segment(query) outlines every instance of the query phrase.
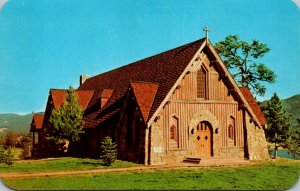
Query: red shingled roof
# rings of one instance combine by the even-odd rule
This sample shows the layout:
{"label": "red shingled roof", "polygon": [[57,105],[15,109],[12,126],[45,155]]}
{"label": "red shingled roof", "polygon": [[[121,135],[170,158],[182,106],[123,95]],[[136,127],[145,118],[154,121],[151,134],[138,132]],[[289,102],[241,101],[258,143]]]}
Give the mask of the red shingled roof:
{"label": "red shingled roof", "polygon": [[131,83],[131,86],[136,99],[140,109],[141,110],[144,121],[147,121],[150,111],[151,107],[158,89],[158,84],[142,82],[134,82],[136,83]]}
{"label": "red shingled roof", "polygon": [[109,89],[104,89],[101,95],[101,98],[110,98],[110,97],[112,94],[113,90]]}
{"label": "red shingled roof", "polygon": [[[52,98],[54,106],[54,108],[58,108],[59,107],[63,104],[65,97],[67,93],[67,90],[50,89],[50,94]],[[78,97],[78,103],[82,108],[84,110],[87,108],[88,104],[90,101],[94,93],[94,91],[81,91],[75,90],[75,93]]]}
{"label": "red shingled roof", "polygon": [[253,111],[256,115],[260,123],[263,125],[267,124],[267,121],[264,114],[260,108],[256,100],[253,95],[249,89],[250,88],[245,87],[241,87],[240,89],[245,98],[252,109]]}
{"label": "red shingled roof", "polygon": [[35,114],[33,115],[32,124],[32,128],[36,130],[39,129],[43,128],[42,127],[43,120],[44,118],[44,114]]}
{"label": "red shingled roof", "polygon": [[96,107],[97,103],[97,95],[100,95],[104,89],[111,89],[113,90],[112,94],[105,107],[106,108],[123,97],[126,89],[127,89],[131,82],[139,81],[155,83],[159,84],[156,95],[154,98],[153,102],[149,109],[148,120],[150,119],[170,90],[184,70],[205,41],[205,38],[179,47],[156,55],[133,63],[107,72],[87,79],[77,90],[94,90],[95,93],[88,107],[88,111],[86,117],[87,120],[86,127],[93,127],[97,126],[97,122],[91,120],[100,120],[99,117],[104,109],[100,109]]}

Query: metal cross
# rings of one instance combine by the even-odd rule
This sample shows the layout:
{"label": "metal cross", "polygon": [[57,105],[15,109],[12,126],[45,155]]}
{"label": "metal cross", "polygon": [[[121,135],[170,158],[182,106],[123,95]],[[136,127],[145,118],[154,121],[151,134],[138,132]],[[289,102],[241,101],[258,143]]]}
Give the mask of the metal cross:
{"label": "metal cross", "polygon": [[208,32],[210,32],[209,28],[207,27],[209,26],[204,26],[206,27],[202,30],[205,31],[206,36],[206,40],[208,40]]}

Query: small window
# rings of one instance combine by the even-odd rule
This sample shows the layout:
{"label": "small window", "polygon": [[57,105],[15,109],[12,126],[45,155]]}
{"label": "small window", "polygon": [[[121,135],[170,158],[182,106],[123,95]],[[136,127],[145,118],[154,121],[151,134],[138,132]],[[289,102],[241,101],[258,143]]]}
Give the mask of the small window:
{"label": "small window", "polygon": [[228,136],[228,141],[235,146],[236,146],[236,134],[235,119],[232,115],[229,119],[229,123],[227,131],[228,131],[227,134],[228,132],[227,138]]}
{"label": "small window", "polygon": [[176,126],[174,125],[172,125],[170,129],[170,139],[175,140],[176,140]]}
{"label": "small window", "polygon": [[197,71],[197,98],[202,98],[206,99],[206,88],[207,84],[206,79],[206,72],[203,67],[200,67],[202,68]]}
{"label": "small window", "polygon": [[178,121],[178,117],[177,117],[174,115],[173,114],[170,118],[169,135],[169,148],[174,149],[179,148],[179,136],[178,123],[179,125]]}
{"label": "small window", "polygon": [[228,138],[232,140],[234,140],[234,127],[231,125],[229,125],[228,128]]}

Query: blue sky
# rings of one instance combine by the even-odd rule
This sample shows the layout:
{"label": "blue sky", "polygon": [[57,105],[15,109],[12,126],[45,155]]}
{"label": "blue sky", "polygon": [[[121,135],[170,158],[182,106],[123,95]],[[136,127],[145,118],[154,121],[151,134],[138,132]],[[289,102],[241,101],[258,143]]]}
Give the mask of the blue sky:
{"label": "blue sky", "polygon": [[269,46],[271,50],[261,61],[269,66],[278,76],[276,84],[267,85],[267,91],[265,97],[258,97],[259,100],[269,99],[275,91],[282,99],[300,93],[300,79],[299,75],[300,63],[300,9],[290,0],[177,0],[154,0],[150,1],[136,0],[105,1],[97,0],[9,0],[0,12],[0,113],[9,113],[14,112],[22,114],[41,111],[45,109],[47,99],[50,88],[67,88],[71,85],[77,88],[80,74],[87,74],[92,76],[167,50],[204,37],[203,27],[208,25],[211,30],[209,37],[212,42],[216,43],[231,34],[239,34],[240,38],[247,41],[257,39]]}

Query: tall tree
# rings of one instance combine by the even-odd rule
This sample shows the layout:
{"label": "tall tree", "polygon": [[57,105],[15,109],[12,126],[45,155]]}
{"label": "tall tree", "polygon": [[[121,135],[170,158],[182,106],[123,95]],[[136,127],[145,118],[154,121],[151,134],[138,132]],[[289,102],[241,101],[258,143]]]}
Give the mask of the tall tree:
{"label": "tall tree", "polygon": [[283,146],[284,147],[287,140],[289,136],[289,131],[291,126],[290,123],[290,114],[289,114],[284,110],[279,98],[276,93],[275,93],[267,103],[266,107],[264,108],[264,112],[268,122],[268,126],[266,130],[266,137],[269,142],[274,143],[274,158],[276,158],[279,146]]}
{"label": "tall tree", "polygon": [[50,126],[49,130],[50,130],[48,138],[53,140],[57,143],[62,142],[60,141],[66,140],[75,142],[79,141],[80,137],[80,134],[83,133],[82,129],[84,124],[83,117],[83,113],[81,108],[78,104],[77,99],[78,99],[74,89],[70,86],[68,90],[67,91],[66,97],[62,105],[58,108],[53,111],[51,115],[49,120]]}
{"label": "tall tree", "polygon": [[263,63],[257,63],[256,59],[260,58],[270,51],[270,50],[266,44],[261,43],[257,40],[253,40],[251,44],[245,41],[241,41],[238,35],[229,35],[222,41],[216,43],[215,48],[218,53],[228,68],[239,85],[243,87],[247,87],[253,90],[253,92],[259,95],[263,96],[266,90],[265,86],[260,82],[274,83],[276,78],[276,74]]}

